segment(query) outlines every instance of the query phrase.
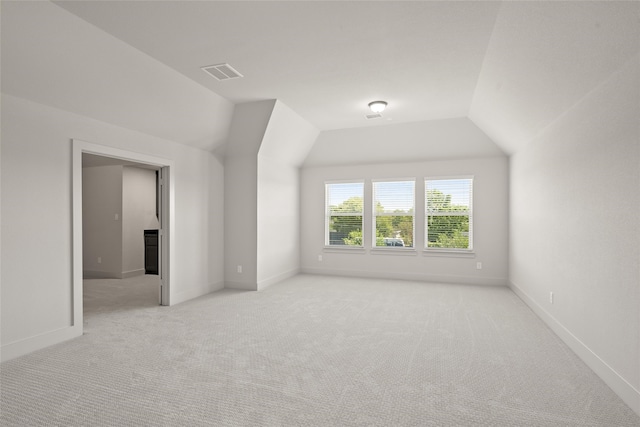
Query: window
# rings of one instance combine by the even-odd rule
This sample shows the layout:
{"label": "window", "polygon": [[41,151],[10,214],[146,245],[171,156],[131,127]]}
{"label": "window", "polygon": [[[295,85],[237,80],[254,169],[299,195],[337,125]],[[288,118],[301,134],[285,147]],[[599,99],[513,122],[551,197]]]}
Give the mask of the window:
{"label": "window", "polygon": [[374,226],[373,247],[413,247],[414,233],[414,221],[415,181],[373,181],[373,210]]}
{"label": "window", "polygon": [[472,250],[472,194],[473,178],[461,178],[459,179],[425,179],[425,200],[426,210],[425,214],[426,244],[426,249],[435,249],[439,248]]}
{"label": "window", "polygon": [[335,183],[325,183],[326,210],[325,233],[325,245],[330,246],[352,246],[363,247],[363,216],[364,182]]}

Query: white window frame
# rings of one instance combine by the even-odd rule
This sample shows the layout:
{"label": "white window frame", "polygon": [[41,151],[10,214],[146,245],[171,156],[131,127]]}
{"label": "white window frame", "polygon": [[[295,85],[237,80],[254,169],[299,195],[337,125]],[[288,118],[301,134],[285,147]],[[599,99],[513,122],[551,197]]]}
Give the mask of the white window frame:
{"label": "white window frame", "polygon": [[[474,189],[475,180],[473,175],[462,175],[460,176],[447,176],[425,177],[424,180],[424,232],[424,245],[423,250],[427,252],[435,253],[439,253],[451,252],[464,254],[465,253],[473,253],[474,249],[473,215]],[[446,181],[448,180],[470,180],[469,209],[466,211],[454,211],[429,214],[427,197],[428,185],[428,181]],[[437,216],[468,216],[469,220],[468,243],[468,248],[447,248],[429,247],[429,234],[428,219],[430,215]]]}
{"label": "white window frame", "polygon": [[[417,180],[416,177],[407,177],[403,178],[373,179],[371,181],[371,234],[371,248],[378,251],[385,250],[389,250],[396,251],[400,250],[409,251],[415,251],[416,241],[416,191],[417,187],[416,184]],[[396,213],[388,212],[378,213],[376,210],[376,183],[391,183],[393,182],[413,182],[413,188],[412,195],[413,199],[412,228],[412,246],[376,246],[377,236],[376,232],[377,228],[377,217],[392,216],[409,216],[409,214],[403,215]]]}
{"label": "white window frame", "polygon": [[[325,181],[325,223],[324,227],[325,245],[325,249],[332,249],[347,250],[360,249],[364,248],[364,230],[365,210],[364,206],[365,202],[365,179],[359,179],[356,180]],[[338,185],[341,184],[362,184],[362,191],[361,195],[363,202],[362,210],[360,213],[354,212],[337,213],[337,212],[332,213],[330,210],[329,199],[330,192],[329,191],[329,186],[334,185]],[[330,235],[331,231],[329,226],[331,221],[332,216],[361,216],[361,228],[363,236],[363,240],[362,245],[330,245]]]}

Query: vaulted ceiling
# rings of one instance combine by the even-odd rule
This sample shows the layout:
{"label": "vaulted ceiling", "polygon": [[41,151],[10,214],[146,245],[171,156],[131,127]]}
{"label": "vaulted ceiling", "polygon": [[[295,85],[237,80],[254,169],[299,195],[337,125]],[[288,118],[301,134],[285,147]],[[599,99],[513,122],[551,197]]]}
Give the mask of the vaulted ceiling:
{"label": "vaulted ceiling", "polygon": [[[514,153],[630,60],[640,51],[640,2],[506,2],[300,1],[296,2],[146,1],[59,1],[2,3],[2,91],[200,148],[213,149],[224,144],[234,104],[276,98],[323,132],[349,134],[348,129],[404,124],[420,130],[414,123],[467,118],[507,154]],[[199,67],[228,62],[245,77],[218,82]],[[366,120],[368,101],[384,99],[390,104],[383,118]]]}

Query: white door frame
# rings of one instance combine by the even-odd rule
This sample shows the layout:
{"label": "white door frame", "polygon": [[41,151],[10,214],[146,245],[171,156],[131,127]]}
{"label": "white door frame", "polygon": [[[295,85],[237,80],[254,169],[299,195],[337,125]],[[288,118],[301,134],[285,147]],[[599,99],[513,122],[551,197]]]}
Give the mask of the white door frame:
{"label": "white door frame", "polygon": [[172,284],[174,243],[173,235],[174,225],[174,190],[173,161],[158,157],[86,142],[73,138],[72,143],[72,224],[73,259],[72,266],[73,275],[72,304],[73,309],[72,318],[72,325],[74,329],[79,328],[79,334],[82,334],[83,322],[83,274],[82,219],[82,154],[85,153],[115,158],[155,166],[161,168],[163,183],[162,188],[163,194],[161,206],[161,230],[159,236],[161,248],[160,270],[159,274],[161,281],[161,305],[170,305],[171,294],[169,285]]}

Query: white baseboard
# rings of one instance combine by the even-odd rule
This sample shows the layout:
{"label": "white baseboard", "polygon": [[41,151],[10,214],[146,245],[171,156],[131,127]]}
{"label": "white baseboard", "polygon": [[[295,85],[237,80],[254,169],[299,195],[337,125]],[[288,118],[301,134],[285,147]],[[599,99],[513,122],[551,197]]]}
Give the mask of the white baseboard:
{"label": "white baseboard", "polygon": [[121,278],[123,279],[137,276],[146,274],[145,273],[145,269],[143,268],[144,269],[139,269],[121,272]]}
{"label": "white baseboard", "polygon": [[269,286],[287,279],[296,275],[300,273],[300,269],[298,268],[273,276],[267,279],[262,280],[257,282],[257,287],[258,291],[266,289]]}
{"label": "white baseboard", "polygon": [[301,272],[307,274],[325,275],[351,277],[372,278],[379,278],[395,280],[402,280],[419,281],[435,283],[444,283],[491,286],[507,286],[508,282],[506,278],[465,276],[451,275],[435,275],[415,273],[387,272],[352,270],[326,269],[312,268],[302,268]]}
{"label": "white baseboard", "polygon": [[599,376],[628,406],[640,416],[640,391],[638,390],[620,375],[570,331],[523,291],[510,281],[509,287],[525,304],[531,308],[534,313],[550,327],[557,336],[575,352],[577,356]]}
{"label": "white baseboard", "polygon": [[121,278],[119,274],[117,273],[102,271],[98,271],[84,270],[83,273],[83,278],[86,279],[116,279]]}
{"label": "white baseboard", "polygon": [[224,288],[224,282],[218,282],[216,283],[194,287],[186,291],[180,292],[175,294],[171,294],[170,299],[170,304],[171,306],[205,295],[209,293],[214,292],[220,290]]}
{"label": "white baseboard", "polygon": [[215,292],[224,289],[224,281],[220,281],[220,282],[215,283],[210,286],[210,292]]}
{"label": "white baseboard", "polygon": [[238,282],[226,281],[224,284],[224,288],[229,289],[243,290],[252,291],[257,291],[258,289],[257,284],[251,283]]}
{"label": "white baseboard", "polygon": [[3,345],[0,349],[0,359],[2,362],[22,356],[27,354],[77,337],[82,335],[82,328],[79,326],[71,326],[51,331],[27,338]]}
{"label": "white baseboard", "polygon": [[123,279],[137,276],[145,274],[145,269],[137,269],[134,270],[119,272],[94,271],[88,270],[83,270],[83,279]]}

